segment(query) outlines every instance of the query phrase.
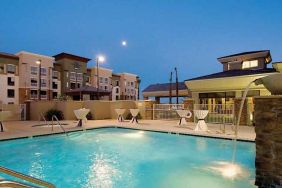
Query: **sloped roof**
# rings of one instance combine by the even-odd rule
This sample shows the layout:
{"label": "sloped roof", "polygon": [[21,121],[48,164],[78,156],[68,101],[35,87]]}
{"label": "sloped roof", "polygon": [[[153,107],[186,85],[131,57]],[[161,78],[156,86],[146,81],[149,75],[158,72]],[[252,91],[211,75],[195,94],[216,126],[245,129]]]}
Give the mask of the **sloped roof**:
{"label": "sloped roof", "polygon": [[59,54],[52,56],[56,59],[54,60],[59,60],[64,58],[71,59],[87,63],[87,62],[91,60],[91,59],[88,58],[75,55],[63,52]]}
{"label": "sloped roof", "polygon": [[13,54],[2,52],[0,52],[0,57],[12,59],[18,60],[19,58],[19,57]]}
{"label": "sloped roof", "polygon": [[187,81],[197,80],[212,79],[218,78],[231,77],[241,76],[250,75],[258,74],[269,73],[276,72],[276,70],[272,68],[268,68],[264,69],[248,70],[232,70],[220,72],[203,76],[198,77],[190,79],[184,80]]}
{"label": "sloped roof", "polygon": [[[165,83],[161,84],[152,84],[150,85],[141,92],[150,92],[165,91],[169,91],[170,89],[170,83]],[[185,82],[179,82],[178,85],[178,89],[181,90],[187,90],[187,88],[185,84],[183,83]],[[176,83],[172,83],[172,90],[176,90]]]}

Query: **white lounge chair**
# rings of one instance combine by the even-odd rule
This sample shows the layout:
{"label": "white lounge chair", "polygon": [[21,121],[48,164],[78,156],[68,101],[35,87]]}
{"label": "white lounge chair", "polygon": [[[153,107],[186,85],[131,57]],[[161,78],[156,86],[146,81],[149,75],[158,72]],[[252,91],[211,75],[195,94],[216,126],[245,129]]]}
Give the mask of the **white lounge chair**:
{"label": "white lounge chair", "polygon": [[137,115],[139,114],[139,109],[130,109],[130,114],[131,112],[132,118],[131,123],[135,123],[133,122],[138,123]]}
{"label": "white lounge chair", "polygon": [[116,112],[118,116],[118,119],[117,117],[118,122],[123,122],[124,121],[123,114],[125,113],[125,109],[115,109]]}
{"label": "white lounge chair", "polygon": [[187,110],[176,110],[176,111],[180,118],[179,123],[179,125],[187,125],[186,118],[191,118],[192,116],[192,115],[191,111]]}

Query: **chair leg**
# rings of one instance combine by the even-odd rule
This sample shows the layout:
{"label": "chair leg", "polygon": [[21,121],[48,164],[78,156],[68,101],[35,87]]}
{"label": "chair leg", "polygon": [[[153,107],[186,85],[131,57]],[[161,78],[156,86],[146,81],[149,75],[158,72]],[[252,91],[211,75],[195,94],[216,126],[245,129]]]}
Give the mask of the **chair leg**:
{"label": "chair leg", "polygon": [[4,132],[4,128],[2,122],[0,121],[1,132]]}
{"label": "chair leg", "polygon": [[182,118],[180,118],[179,122],[179,126],[180,124],[181,126]]}

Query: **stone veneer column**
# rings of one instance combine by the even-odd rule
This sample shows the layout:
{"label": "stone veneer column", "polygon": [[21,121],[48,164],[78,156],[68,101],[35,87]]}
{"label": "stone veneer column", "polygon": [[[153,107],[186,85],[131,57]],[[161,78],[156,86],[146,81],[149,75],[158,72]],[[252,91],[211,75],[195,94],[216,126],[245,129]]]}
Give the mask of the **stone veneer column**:
{"label": "stone veneer column", "polygon": [[[242,111],[239,125],[247,125],[248,120],[247,105],[248,100],[246,99],[244,103],[243,109]],[[238,118],[240,107],[242,99],[243,98],[235,98],[234,101],[234,109],[235,117]],[[238,120],[236,118],[236,124]]]}
{"label": "stone veneer column", "polygon": [[147,119],[152,120],[153,118],[153,104],[156,104],[156,101],[145,101],[145,118],[143,119]]}
{"label": "stone veneer column", "polygon": [[187,98],[183,100],[184,108],[190,110],[192,113],[192,117],[186,120],[189,122],[194,122],[194,113],[193,113],[195,101],[193,100],[195,99]]}
{"label": "stone veneer column", "polygon": [[268,96],[266,97],[256,97],[254,101],[255,101],[255,107],[254,118],[255,122],[256,142],[256,158],[255,162],[256,168],[256,180],[255,184],[260,187],[276,187],[282,187],[282,96]]}

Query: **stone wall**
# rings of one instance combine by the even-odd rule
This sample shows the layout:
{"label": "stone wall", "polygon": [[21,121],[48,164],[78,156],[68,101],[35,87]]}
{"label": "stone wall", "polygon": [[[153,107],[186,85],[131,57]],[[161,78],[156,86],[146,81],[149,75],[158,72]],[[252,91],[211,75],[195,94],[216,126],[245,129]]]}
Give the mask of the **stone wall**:
{"label": "stone wall", "polygon": [[256,180],[255,184],[260,187],[282,187],[282,96],[270,96],[266,97],[255,97],[255,112],[254,117],[256,137],[256,158],[255,162],[256,168]]}

